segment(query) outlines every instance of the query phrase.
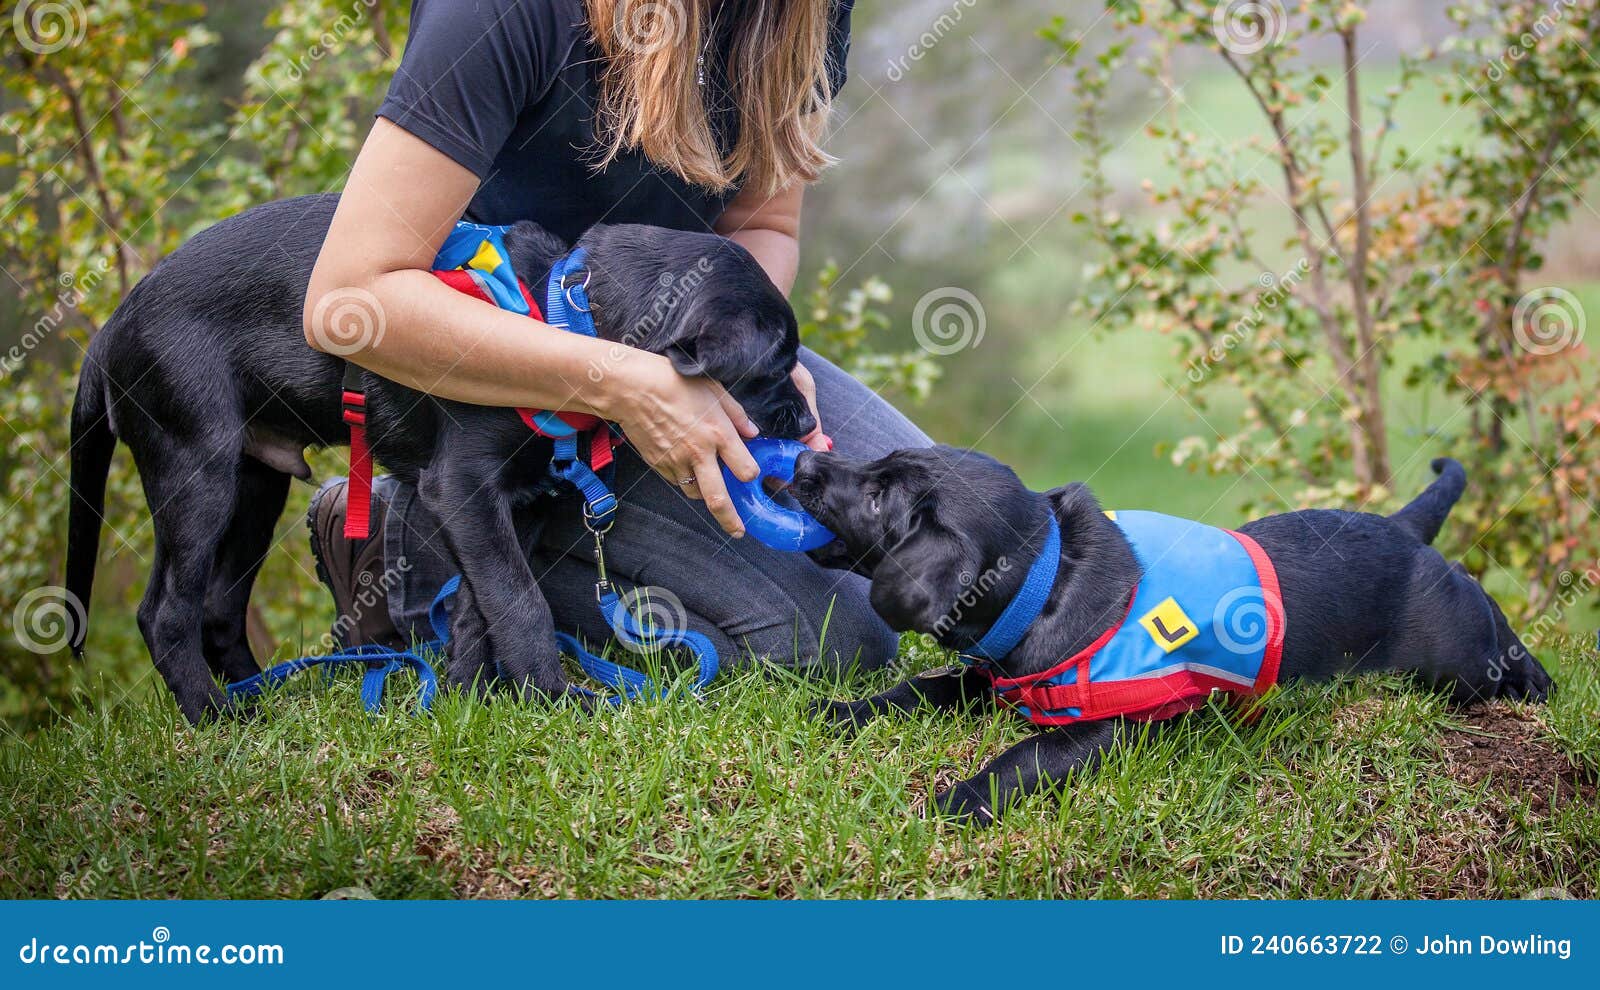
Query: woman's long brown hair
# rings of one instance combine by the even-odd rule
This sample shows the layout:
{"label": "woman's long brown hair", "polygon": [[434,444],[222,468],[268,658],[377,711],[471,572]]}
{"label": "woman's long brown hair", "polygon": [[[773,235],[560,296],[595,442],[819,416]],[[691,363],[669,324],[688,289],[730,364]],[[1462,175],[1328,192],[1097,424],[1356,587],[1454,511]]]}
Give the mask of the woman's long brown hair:
{"label": "woman's long brown hair", "polygon": [[695,58],[704,50],[715,0],[585,0],[592,34],[603,58],[596,129],[602,167],[627,150],[639,149],[651,162],[694,184],[720,192],[739,184],[769,195],[797,181],[812,182],[832,160],[819,144],[831,97],[826,61],[832,0],[720,0],[727,6],[720,16],[732,19],[728,79],[739,122],[737,142],[724,157],[712,135]]}

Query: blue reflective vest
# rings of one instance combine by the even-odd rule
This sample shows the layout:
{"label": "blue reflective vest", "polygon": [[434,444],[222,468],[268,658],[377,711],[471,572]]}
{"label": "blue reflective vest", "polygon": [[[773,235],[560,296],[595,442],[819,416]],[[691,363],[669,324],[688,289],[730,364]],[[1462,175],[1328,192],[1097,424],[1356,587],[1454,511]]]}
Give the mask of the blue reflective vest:
{"label": "blue reflective vest", "polygon": [[1042,673],[1013,678],[989,675],[999,699],[1035,723],[1050,725],[1118,717],[1161,719],[1198,707],[1214,690],[1241,696],[1261,695],[1276,683],[1286,623],[1276,572],[1266,554],[1254,540],[1244,534],[1149,511],[1106,512],[1127,538],[1144,571],[1124,615],[1089,646]]}

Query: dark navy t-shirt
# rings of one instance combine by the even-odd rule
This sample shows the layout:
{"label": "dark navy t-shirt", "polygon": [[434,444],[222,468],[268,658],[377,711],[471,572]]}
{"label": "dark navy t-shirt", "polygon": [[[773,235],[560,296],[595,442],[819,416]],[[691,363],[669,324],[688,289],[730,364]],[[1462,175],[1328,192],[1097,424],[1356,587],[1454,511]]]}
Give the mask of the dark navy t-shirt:
{"label": "dark navy t-shirt", "polygon": [[[532,219],[570,242],[596,222],[634,222],[697,231],[710,230],[734,192],[713,193],[654,166],[639,152],[623,152],[602,171],[595,171],[594,120],[600,65],[588,33],[583,0],[414,0],[409,38],[399,67],[378,113],[475,173],[483,182],[468,208],[467,218],[492,225]],[[736,140],[737,115],[727,96],[726,34],[708,44],[704,64],[705,100],[715,136],[725,153]],[[836,0],[829,45],[829,75],[835,93],[843,85],[853,0]],[[691,58],[683,71],[698,71]]]}

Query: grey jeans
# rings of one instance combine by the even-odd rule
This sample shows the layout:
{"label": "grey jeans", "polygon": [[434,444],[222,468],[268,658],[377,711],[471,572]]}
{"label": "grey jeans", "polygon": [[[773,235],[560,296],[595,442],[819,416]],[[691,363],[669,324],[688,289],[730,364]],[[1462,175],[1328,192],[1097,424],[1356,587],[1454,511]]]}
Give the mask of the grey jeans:
{"label": "grey jeans", "polygon": [[[786,666],[883,666],[897,654],[898,638],[870,608],[867,580],[849,572],[820,569],[803,554],[774,551],[751,538],[729,539],[705,509],[653,472],[625,445],[618,450],[614,488],[621,502],[616,521],[605,542],[609,578],[623,590],[647,586],[666,590],[680,602],[690,627],[709,636],[727,668],[757,656]],[[384,537],[387,566],[403,561],[400,584],[390,592],[389,608],[397,629],[419,640],[431,639],[426,613],[442,583],[459,571],[437,526],[410,487],[389,476],[375,479],[374,493],[388,505]],[[592,539],[581,520],[581,502],[575,495],[551,499],[530,557],[531,568],[561,630],[578,632],[591,643],[603,643],[613,635],[594,602],[596,571]],[[815,375],[820,420],[840,453],[875,458],[896,449],[930,445],[930,439],[886,401],[821,356],[802,348],[801,361]]]}

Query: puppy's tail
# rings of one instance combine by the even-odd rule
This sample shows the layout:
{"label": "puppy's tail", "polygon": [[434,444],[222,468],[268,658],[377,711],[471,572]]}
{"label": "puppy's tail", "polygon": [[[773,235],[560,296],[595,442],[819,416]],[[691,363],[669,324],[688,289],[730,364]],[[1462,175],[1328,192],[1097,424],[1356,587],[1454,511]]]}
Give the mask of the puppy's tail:
{"label": "puppy's tail", "polygon": [[66,590],[81,607],[70,607],[65,611],[72,626],[69,643],[74,655],[81,658],[87,633],[87,612],[96,565],[107,478],[116,441],[108,416],[107,381],[94,347],[84,360],[71,415],[70,493],[65,580]]}
{"label": "puppy's tail", "polygon": [[1431,466],[1437,477],[1421,494],[1388,518],[1416,537],[1422,544],[1431,544],[1452,508],[1462,495],[1466,485],[1466,474],[1461,464],[1453,458],[1441,458],[1433,459]]}

